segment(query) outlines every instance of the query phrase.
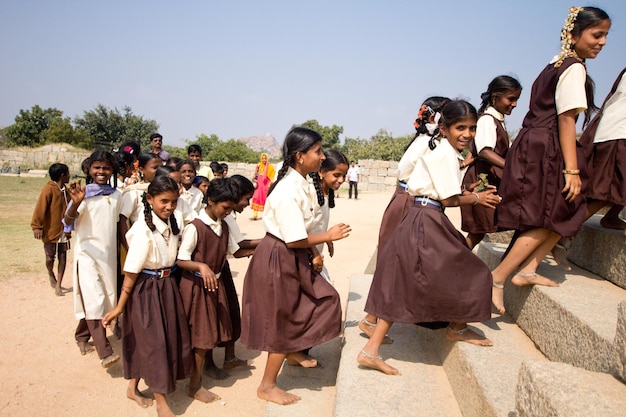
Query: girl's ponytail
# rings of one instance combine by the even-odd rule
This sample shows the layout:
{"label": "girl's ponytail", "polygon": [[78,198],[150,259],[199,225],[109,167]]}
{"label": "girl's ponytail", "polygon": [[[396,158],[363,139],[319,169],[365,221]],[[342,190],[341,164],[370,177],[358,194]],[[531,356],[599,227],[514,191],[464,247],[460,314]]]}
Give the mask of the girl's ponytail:
{"label": "girl's ponytail", "polygon": [[486,92],[481,94],[481,104],[478,111],[478,115],[482,115],[487,108],[494,105],[494,102],[497,97],[518,90],[522,91],[522,87],[518,80],[510,76],[505,75],[501,75],[494,78],[489,84]]}
{"label": "girl's ponytail", "polygon": [[312,172],[308,174],[312,178],[314,187],[315,187],[317,197],[318,205],[323,206],[325,202],[325,199],[321,183],[321,179],[319,173],[317,172]]}
{"label": "girl's ponytail", "polygon": [[152,215],[152,209],[150,205],[147,200],[147,196],[146,198],[147,193],[145,191],[142,195],[142,200],[144,207],[144,218],[146,223],[150,230],[154,232],[156,229],[156,227],[153,222]]}

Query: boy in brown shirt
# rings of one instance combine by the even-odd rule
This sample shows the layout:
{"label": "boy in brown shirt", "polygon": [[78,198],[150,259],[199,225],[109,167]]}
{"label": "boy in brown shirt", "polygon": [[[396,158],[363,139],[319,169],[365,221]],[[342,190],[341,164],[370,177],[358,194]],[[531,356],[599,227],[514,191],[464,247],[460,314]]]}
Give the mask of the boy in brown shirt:
{"label": "boy in brown shirt", "polygon": [[[48,172],[51,180],[43,187],[33,213],[31,224],[35,239],[43,240],[50,285],[55,289],[56,296],[64,296],[61,285],[66,267],[66,253],[69,248],[69,234],[65,234],[62,220],[67,207],[68,199],[65,189],[65,184],[69,183],[70,175],[68,166],[61,163],[51,165]],[[58,252],[58,262],[57,277],[54,272],[54,260]]]}

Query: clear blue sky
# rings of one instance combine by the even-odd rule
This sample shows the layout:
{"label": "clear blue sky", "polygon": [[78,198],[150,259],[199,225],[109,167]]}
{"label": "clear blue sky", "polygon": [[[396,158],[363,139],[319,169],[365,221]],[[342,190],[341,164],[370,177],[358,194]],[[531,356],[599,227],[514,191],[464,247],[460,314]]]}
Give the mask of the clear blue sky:
{"label": "clear blue sky", "polygon": [[[130,106],[135,113],[158,122],[166,144],[180,146],[200,133],[217,134],[221,140],[270,133],[281,143],[290,126],[315,118],[323,125],[343,125],[345,137],[369,138],[382,127],[396,136],[414,133],[412,122],[422,101],[432,94],[466,98],[478,107],[480,94],[495,75],[515,75],[525,87],[518,107],[507,121],[510,131],[519,127],[526,111],[532,81],[560,48],[559,34],[572,0],[482,1],[413,0],[219,1],[184,0],[178,1],[66,1],[0,0],[3,21],[0,27],[0,126],[11,125],[20,109],[29,109],[34,105],[57,108],[72,118],[101,103],[109,108]],[[582,4],[602,7],[613,19],[607,45],[597,59],[588,61],[588,71],[597,83],[596,102],[601,103],[617,75],[626,64],[626,1],[603,0]]]}

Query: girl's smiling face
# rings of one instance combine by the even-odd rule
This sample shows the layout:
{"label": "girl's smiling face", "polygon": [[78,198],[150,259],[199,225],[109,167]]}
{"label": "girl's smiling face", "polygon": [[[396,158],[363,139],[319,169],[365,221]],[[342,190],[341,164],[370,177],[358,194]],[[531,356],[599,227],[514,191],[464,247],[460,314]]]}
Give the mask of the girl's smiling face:
{"label": "girl's smiling face", "polygon": [[207,202],[206,212],[212,220],[222,220],[228,215],[232,212],[236,205],[234,202],[230,201],[213,202],[210,198]]}
{"label": "girl's smiling face", "polygon": [[322,187],[326,195],[329,189],[338,190],[345,180],[345,177],[349,168],[347,164],[338,164],[334,169],[327,171],[321,171],[319,172],[322,183]]}
{"label": "girl's smiling face", "polygon": [[[298,152],[296,155],[296,159],[297,165],[299,165],[304,176],[311,172],[318,172],[321,167],[321,163],[325,160],[325,156],[323,151],[321,142],[316,142],[308,151],[304,152]],[[302,162],[300,165],[300,160]]]}
{"label": "girl's smiling face", "polygon": [[459,152],[467,148],[474,138],[476,131],[476,120],[473,116],[468,118],[462,119],[454,123],[449,127],[442,124],[440,129],[444,137],[446,137],[450,144]]}
{"label": "girl's smiling face", "polygon": [[113,173],[113,169],[111,163],[108,161],[93,161],[90,166],[89,171],[89,175],[93,180],[95,184],[102,185],[108,184],[109,180]]}
{"label": "girl's smiling face", "polygon": [[517,106],[517,102],[521,94],[521,90],[519,89],[513,91],[502,93],[504,94],[499,95],[494,98],[493,107],[499,112],[505,115],[510,115],[513,109]]}
{"label": "girl's smiling face", "polygon": [[185,189],[189,189],[192,185],[196,175],[194,167],[189,164],[183,164],[179,170],[181,182]]}
{"label": "girl's smiling face", "polygon": [[611,24],[610,20],[602,20],[598,25],[590,27],[584,30],[578,35],[572,35],[572,42],[574,45],[574,49],[579,58],[584,59],[595,59],[602,49],[606,44],[607,38]]}
{"label": "girl's smiling face", "polygon": [[163,221],[167,222],[170,216],[176,208],[178,200],[178,193],[174,191],[165,191],[155,196],[149,195],[151,194],[146,194],[146,200],[152,207],[153,212]]}
{"label": "girl's smiling face", "polygon": [[249,206],[249,204],[250,200],[253,196],[252,192],[251,194],[247,194],[242,196],[240,200],[233,209],[238,213],[242,213],[245,208]]}

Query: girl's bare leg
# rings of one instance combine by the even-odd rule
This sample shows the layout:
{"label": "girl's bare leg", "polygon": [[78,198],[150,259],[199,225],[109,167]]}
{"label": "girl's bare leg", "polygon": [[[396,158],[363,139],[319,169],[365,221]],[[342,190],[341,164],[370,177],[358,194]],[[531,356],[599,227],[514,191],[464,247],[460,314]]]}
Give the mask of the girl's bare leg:
{"label": "girl's bare leg", "polygon": [[[527,276],[525,280],[512,281],[516,285],[527,285],[534,284],[554,286],[554,282],[538,275],[534,275],[536,268],[541,261],[558,241],[560,237],[559,235],[546,229],[531,229],[531,230],[521,233],[500,263],[492,272],[494,286],[492,289],[492,303],[501,314],[505,313],[503,293],[503,287],[506,280],[519,266],[530,258],[532,258],[532,262],[527,263],[520,272],[526,275],[531,274],[533,278]],[[539,262],[536,261],[540,255]]]}
{"label": "girl's bare leg", "polygon": [[213,349],[208,349],[210,350],[206,350],[205,361],[204,369],[209,377],[216,380],[223,380],[231,376],[223,369],[218,368],[213,358]]}
{"label": "girl's bare leg", "polygon": [[552,231],[548,236],[531,254],[520,266],[518,273],[513,276],[511,281],[515,286],[534,285],[540,285],[552,287],[558,287],[559,284],[551,280],[536,273],[536,270],[544,258],[559,240],[561,237]]}
{"label": "girl's bare leg", "polygon": [[357,361],[360,365],[381,371],[382,372],[389,375],[398,375],[401,373],[398,370],[385,363],[380,355],[380,348],[385,336],[393,324],[393,322],[379,318],[372,334],[368,341],[357,357]]}
{"label": "girl's bare leg", "polygon": [[260,399],[269,401],[281,405],[286,405],[294,403],[302,399],[299,396],[288,393],[277,386],[276,383],[277,377],[280,370],[286,357],[286,354],[268,352],[268,356],[264,373],[260,384],[257,390],[257,395]]}
{"label": "girl's bare leg", "polygon": [[154,393],[157,411],[157,417],[175,417],[175,415],[167,402],[165,394]]}
{"label": "girl's bare leg", "polygon": [[[366,316],[359,322],[358,327],[369,339],[372,335],[377,322],[378,318],[372,314],[366,313]],[[393,339],[386,335],[381,344],[389,344],[393,343]]]}
{"label": "girl's bare leg", "polygon": [[472,249],[482,241],[485,235],[484,233],[469,233],[466,237],[465,239],[467,244],[470,249]]}
{"label": "girl's bare leg", "polygon": [[194,358],[194,369],[189,383],[188,396],[205,403],[209,403],[220,399],[219,396],[202,387],[202,374],[206,350],[194,348],[193,350]]}
{"label": "girl's bare leg", "polygon": [[153,400],[150,398],[145,396],[139,391],[138,387],[139,379],[130,379],[126,394],[128,399],[134,400],[140,407],[145,408],[149,407],[153,404]]}
{"label": "girl's bare leg", "polygon": [[229,370],[238,367],[248,367],[253,364],[253,360],[245,360],[237,358],[235,354],[235,341],[230,341],[225,343],[225,351],[224,362],[223,366],[224,370]]}

